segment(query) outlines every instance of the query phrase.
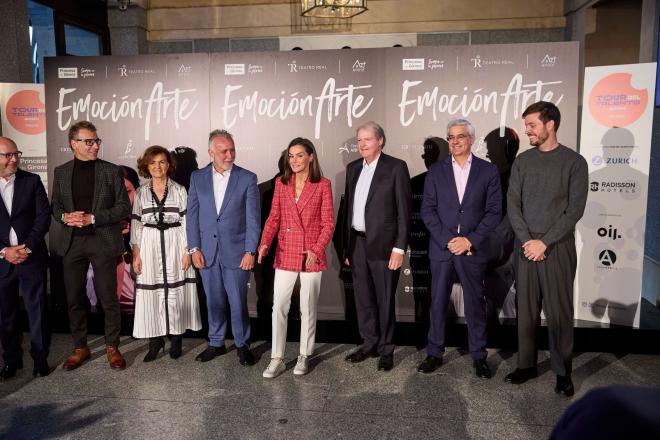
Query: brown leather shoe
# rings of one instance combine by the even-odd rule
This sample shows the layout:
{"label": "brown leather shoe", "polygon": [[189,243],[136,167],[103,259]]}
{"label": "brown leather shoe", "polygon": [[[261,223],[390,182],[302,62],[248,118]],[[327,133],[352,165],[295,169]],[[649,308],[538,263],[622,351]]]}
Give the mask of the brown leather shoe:
{"label": "brown leather shoe", "polygon": [[62,368],[68,371],[73,370],[81,366],[83,363],[91,358],[91,354],[88,347],[84,347],[80,348],[76,348],[71,356],[63,363]]}
{"label": "brown leather shoe", "polygon": [[117,346],[106,346],[106,350],[109,364],[112,369],[123,370],[126,366],[126,362],[119,350]]}

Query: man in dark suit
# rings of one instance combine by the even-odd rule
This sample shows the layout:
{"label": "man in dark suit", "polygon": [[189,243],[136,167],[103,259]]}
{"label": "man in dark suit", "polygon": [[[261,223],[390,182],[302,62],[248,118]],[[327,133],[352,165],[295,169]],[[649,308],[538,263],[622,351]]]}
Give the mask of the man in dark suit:
{"label": "man in dark suit", "polygon": [[21,154],[13,140],[0,136],[0,190],[2,198],[0,210],[0,338],[4,351],[3,355],[5,364],[0,373],[0,379],[8,379],[16,375],[16,371],[22,367],[21,331],[18,318],[19,308],[19,286],[22,293],[31,331],[31,348],[30,353],[34,361],[33,373],[34,377],[47,375],[51,372],[47,362],[49,347],[49,336],[46,325],[46,275],[48,255],[44,239],[50,223],[50,210],[45,190],[38,175],[18,169]]}
{"label": "man in dark suit", "polygon": [[383,129],[373,121],[358,127],[357,134],[358,149],[362,158],[348,164],[347,169],[345,193],[346,203],[344,257],[352,272],[359,331],[364,341],[360,348],[346,357],[347,361],[354,363],[362,362],[369,357],[379,357],[378,370],[389,371],[393,366],[393,339],[395,319],[395,293],[409,235],[412,199],[409,173],[406,163],[382,152],[386,140]]}
{"label": "man in dark suit", "polygon": [[444,352],[446,310],[451,294],[453,279],[456,273],[462,286],[465,306],[465,317],[468,328],[468,344],[477,377],[490,378],[491,372],[486,361],[486,305],[484,284],[486,265],[491,253],[489,247],[489,236],[500,221],[502,197],[498,170],[495,166],[473,155],[471,149],[475,136],[474,128],[469,121],[461,119],[449,121],[447,133],[451,157],[433,165],[429,170],[425,184],[421,212],[422,218],[430,233],[429,257],[431,261],[432,288],[431,324],[428,337],[427,358],[418,366],[418,371],[429,374],[441,365]]}
{"label": "man in dark suit", "polygon": [[94,125],[87,121],[81,121],[71,126],[68,135],[70,146],[74,155],[73,160],[55,168],[52,192],[52,208],[53,220],[49,237],[51,252],[63,257],[63,274],[68,306],[70,326],[74,342],[74,352],[63,364],[64,370],[74,370],[91,357],[87,341],[87,317],[86,276],[90,262],[94,271],[94,288],[105,315],[105,333],[106,351],[110,368],[123,369],[126,363],[118,348],[121,323],[119,304],[116,293],[117,278],[116,271],[117,258],[122,254],[124,247],[120,221],[129,215],[131,209],[120,168],[113,164],[97,158],[101,143]]}

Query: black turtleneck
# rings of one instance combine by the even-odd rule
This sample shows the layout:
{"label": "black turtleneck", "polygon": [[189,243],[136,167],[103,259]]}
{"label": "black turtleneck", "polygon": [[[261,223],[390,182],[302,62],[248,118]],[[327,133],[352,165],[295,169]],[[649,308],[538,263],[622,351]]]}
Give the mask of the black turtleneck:
{"label": "black turtleneck", "polygon": [[[96,160],[84,161],[74,158],[74,164],[72,180],[72,192],[74,207],[76,211],[83,211],[87,213],[91,212],[93,203],[95,180],[95,168]],[[94,232],[91,225],[81,229],[76,229],[76,233],[87,234]]]}

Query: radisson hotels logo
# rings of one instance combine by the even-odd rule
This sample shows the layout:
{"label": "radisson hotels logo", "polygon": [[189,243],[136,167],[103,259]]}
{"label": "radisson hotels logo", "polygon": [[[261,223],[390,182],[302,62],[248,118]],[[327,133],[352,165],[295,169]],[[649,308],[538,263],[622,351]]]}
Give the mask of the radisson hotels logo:
{"label": "radisson hotels logo", "polygon": [[637,186],[637,182],[630,180],[626,181],[594,181],[590,182],[590,190],[593,192],[622,193],[634,193],[638,190]]}

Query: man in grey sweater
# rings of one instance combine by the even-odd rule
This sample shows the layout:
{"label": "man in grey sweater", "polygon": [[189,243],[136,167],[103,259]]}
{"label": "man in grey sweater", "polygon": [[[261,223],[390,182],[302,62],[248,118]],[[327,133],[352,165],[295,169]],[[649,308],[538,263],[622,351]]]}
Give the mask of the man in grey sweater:
{"label": "man in grey sweater", "polygon": [[560,122],[560,112],[554,104],[542,101],[529,105],[523,114],[525,131],[533,147],[518,156],[513,165],[507,196],[509,220],[522,247],[517,251],[518,334],[519,351],[516,370],[506,376],[505,381],[518,385],[537,376],[536,328],[539,324],[541,304],[545,312],[548,328],[551,369],[557,376],[555,391],[570,397],[574,392],[571,373],[573,343],[573,289],[577,260],[574,235],[575,224],[583,215],[588,192],[588,169],[586,161],[581,155],[558,142],[556,135]]}

